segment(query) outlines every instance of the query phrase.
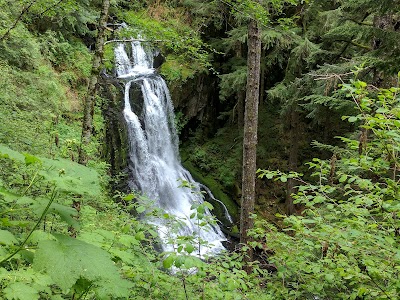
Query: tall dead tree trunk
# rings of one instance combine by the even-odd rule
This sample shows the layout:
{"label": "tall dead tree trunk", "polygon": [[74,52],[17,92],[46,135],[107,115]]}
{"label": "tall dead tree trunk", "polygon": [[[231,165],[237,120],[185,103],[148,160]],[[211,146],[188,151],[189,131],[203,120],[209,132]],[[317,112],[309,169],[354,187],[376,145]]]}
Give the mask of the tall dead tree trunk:
{"label": "tall dead tree trunk", "polygon": [[[242,183],[242,197],[241,206],[240,229],[240,243],[247,244],[251,239],[248,235],[248,230],[254,227],[254,221],[251,217],[254,211],[255,199],[256,163],[257,129],[258,131],[258,114],[260,75],[261,44],[260,33],[260,28],[255,20],[251,20],[248,29],[248,63],[245,109],[244,127],[243,148],[243,160]],[[253,259],[253,252],[250,246],[245,259],[248,262]],[[247,267],[246,271],[250,272],[251,268]]]}
{"label": "tall dead tree trunk", "polygon": [[95,45],[95,50],[92,63],[92,68],[87,93],[84,102],[83,118],[82,123],[82,128],[81,143],[79,151],[79,158],[78,162],[81,164],[86,164],[88,159],[87,154],[85,150],[85,146],[89,144],[91,140],[93,125],[93,120],[95,100],[97,94],[98,86],[98,78],[100,74],[100,70],[104,49],[106,26],[108,17],[108,13],[110,4],[110,0],[103,0],[101,13],[99,21],[98,29],[98,33]]}

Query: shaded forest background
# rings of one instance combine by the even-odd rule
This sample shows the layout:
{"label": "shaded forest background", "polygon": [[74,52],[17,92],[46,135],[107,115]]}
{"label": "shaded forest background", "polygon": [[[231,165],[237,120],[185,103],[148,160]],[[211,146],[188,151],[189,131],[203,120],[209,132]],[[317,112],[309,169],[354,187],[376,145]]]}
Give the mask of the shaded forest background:
{"label": "shaded forest background", "polygon": [[[257,1],[233,0],[110,1],[106,30],[106,39],[94,107],[90,142],[83,146],[88,159],[86,166],[76,164],[80,152],[83,109],[91,72],[103,1],[43,0],[0,1],[0,204],[1,210],[0,233],[0,297],[9,299],[214,299],[397,299],[399,292],[399,220],[398,157],[400,134],[398,85],[400,28],[399,1],[381,0],[321,1]],[[153,43],[160,49],[158,72],[168,81],[175,107],[176,125],[179,133],[182,162],[197,180],[207,185],[218,199],[224,202],[237,222],[241,193],[243,121],[247,70],[247,28],[249,20],[256,20],[261,28],[262,45],[257,164],[260,169],[256,185],[256,224],[251,245],[234,248],[238,223],[226,228],[232,235],[231,253],[205,262],[190,256],[195,237],[178,239],[182,246],[173,253],[158,253],[156,232],[135,218],[146,206],[139,195],[128,193],[126,186],[126,133],[121,115],[122,103],[121,86],[112,78],[114,73],[113,41],[136,36]],[[250,274],[243,271],[246,247],[253,247],[257,255]],[[190,277],[186,271],[195,266],[200,271]],[[164,271],[173,267],[179,271],[173,276]],[[125,30],[116,30],[123,22],[129,25]]]}

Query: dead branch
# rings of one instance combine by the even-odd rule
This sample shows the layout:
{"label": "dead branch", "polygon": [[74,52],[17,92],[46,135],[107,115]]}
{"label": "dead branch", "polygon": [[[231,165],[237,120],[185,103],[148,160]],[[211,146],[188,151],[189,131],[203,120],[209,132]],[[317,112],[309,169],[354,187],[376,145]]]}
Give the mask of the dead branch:
{"label": "dead branch", "polygon": [[163,42],[163,40],[152,40],[136,39],[117,39],[115,40],[110,40],[105,42],[104,44],[113,43],[120,43],[133,42],[137,41],[138,42],[151,42],[149,43]]}

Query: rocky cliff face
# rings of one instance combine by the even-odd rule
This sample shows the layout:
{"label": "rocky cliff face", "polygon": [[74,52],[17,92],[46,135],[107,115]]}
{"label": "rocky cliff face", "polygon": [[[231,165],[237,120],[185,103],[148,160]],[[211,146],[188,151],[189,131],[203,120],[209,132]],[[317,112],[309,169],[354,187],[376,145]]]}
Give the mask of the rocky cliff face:
{"label": "rocky cliff face", "polygon": [[123,92],[122,87],[112,85],[110,82],[102,81],[101,85],[102,87],[101,91],[102,91],[101,95],[104,99],[108,99],[104,103],[102,107],[103,116],[105,121],[105,134],[103,148],[104,146],[103,153],[104,157],[110,165],[110,174],[112,181],[113,188],[123,191],[127,188],[126,180],[128,175],[127,169],[128,147],[127,132],[125,122],[122,115],[123,105]]}
{"label": "rocky cliff face", "polygon": [[211,135],[217,128],[219,108],[219,99],[217,81],[215,77],[208,74],[201,74],[192,79],[187,80],[185,83],[179,85],[175,84],[171,84],[170,87],[171,96],[173,100],[175,108],[175,111],[181,111],[187,120],[187,125],[183,128],[181,136],[184,139],[188,137],[189,130],[195,130],[201,127],[204,131],[204,135]]}

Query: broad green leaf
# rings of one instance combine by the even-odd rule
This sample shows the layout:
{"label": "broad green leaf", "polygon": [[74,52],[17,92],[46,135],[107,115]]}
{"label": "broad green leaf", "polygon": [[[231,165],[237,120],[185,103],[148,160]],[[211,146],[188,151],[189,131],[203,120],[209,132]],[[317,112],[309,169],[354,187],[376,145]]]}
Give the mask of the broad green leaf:
{"label": "broad green leaf", "polygon": [[9,203],[10,203],[19,199],[20,196],[17,194],[13,193],[10,191],[4,188],[0,187],[0,196],[4,202]]}
{"label": "broad green leaf", "polygon": [[265,175],[267,179],[272,179],[274,176],[274,174],[270,173],[268,173]]}
{"label": "broad green leaf", "polygon": [[136,238],[130,235],[122,234],[124,235],[120,235],[119,240],[120,243],[125,246],[130,247],[133,245],[137,245],[139,244]]}
{"label": "broad green leaf", "polygon": [[30,237],[28,241],[30,243],[36,244],[41,241],[44,240],[55,240],[54,236],[51,234],[47,232],[40,230],[35,230]]}
{"label": "broad green leaf", "polygon": [[117,258],[121,260],[123,262],[130,265],[134,264],[134,259],[138,257],[129,250],[121,250],[117,248],[112,248],[108,251],[113,255],[114,259],[113,258],[114,262],[116,257]]}
{"label": "broad green leaf", "polygon": [[204,264],[204,262],[200,259],[198,257],[192,256],[187,256],[185,260],[185,267],[189,269],[190,268],[196,267],[197,268],[201,268]]}
{"label": "broad green leaf", "polygon": [[25,196],[24,197],[20,197],[16,202],[16,204],[21,205],[31,205],[31,204],[35,203],[35,200],[29,197]]}
{"label": "broad green leaf", "polygon": [[348,121],[351,123],[353,123],[357,121],[359,119],[357,117],[353,116],[352,116],[348,118]]}
{"label": "broad green leaf", "polygon": [[318,195],[314,197],[313,200],[314,203],[323,203],[325,201],[325,197],[321,196],[322,195]]}
{"label": "broad green leaf", "polygon": [[136,209],[137,213],[139,213],[139,214],[144,212],[146,209],[144,206],[138,206]]}
{"label": "broad green leaf", "polygon": [[237,288],[237,285],[234,280],[230,279],[228,279],[227,284],[227,289],[229,290],[233,290]]}
{"label": "broad green leaf", "polygon": [[283,175],[280,177],[281,182],[287,182],[287,176]]}
{"label": "broad green leaf", "polygon": [[187,257],[180,255],[176,257],[175,262],[174,261],[175,266],[179,268],[185,264],[185,260],[186,258]]}
{"label": "broad green leaf", "polygon": [[0,230],[0,244],[3,245],[12,245],[18,243],[17,239],[15,237],[10,231],[4,230]]}
{"label": "broad green leaf", "polygon": [[127,294],[130,284],[121,278],[116,267],[110,257],[109,253],[97,247],[80,240],[57,234],[56,241],[41,241],[38,245],[38,250],[36,251],[33,266],[36,271],[47,273],[62,290],[66,291],[72,287],[79,278],[83,278],[99,286],[99,293],[112,295],[118,297]]}
{"label": "broad green leaf", "polygon": [[134,199],[136,197],[132,194],[127,194],[129,195],[124,196],[123,199],[124,200],[126,201],[130,201]]}
{"label": "broad green leaf", "polygon": [[39,291],[29,285],[26,284],[21,282],[14,282],[10,284],[4,289],[4,294],[7,300],[32,300],[39,299]]}
{"label": "broad green leaf", "polygon": [[145,239],[145,235],[143,231],[140,231],[135,234],[135,239],[139,241],[141,241]]}
{"label": "broad green leaf", "polygon": [[26,153],[24,153],[25,160],[25,164],[28,165],[30,165],[36,163],[41,163],[41,160],[37,157],[33,155]]}
{"label": "broad green leaf", "polygon": [[333,282],[335,277],[334,276],[333,274],[325,274],[325,278],[327,282],[332,283]]}
{"label": "broad green leaf", "polygon": [[302,219],[302,223],[305,224],[312,224],[316,223],[316,220],[312,219]]}
{"label": "broad green leaf", "polygon": [[390,112],[389,111],[387,108],[381,107],[377,109],[376,112],[376,113],[380,113],[379,114]]}
{"label": "broad green leaf", "polygon": [[210,210],[213,210],[214,208],[212,204],[206,201],[204,201],[204,205]]}
{"label": "broad green leaf", "polygon": [[169,255],[166,259],[165,258],[163,262],[163,266],[166,270],[167,269],[171,268],[174,262],[175,258],[175,256],[173,255]]}
{"label": "broad green leaf", "polygon": [[[78,213],[74,208],[63,205],[56,203],[52,203],[48,211],[48,213],[53,213],[60,216],[62,220],[66,222],[69,225],[75,228],[75,229],[79,229],[79,223],[75,217],[79,214]],[[31,208],[36,212],[36,213],[39,217],[41,215],[48,203],[49,199],[38,199],[37,203]]]}
{"label": "broad green leaf", "polygon": [[346,181],[348,176],[347,175],[343,175],[339,178],[339,182],[343,183],[344,182]]}
{"label": "broad green leaf", "polygon": [[195,247],[191,244],[186,244],[185,249],[186,252],[190,254],[195,250]]}

